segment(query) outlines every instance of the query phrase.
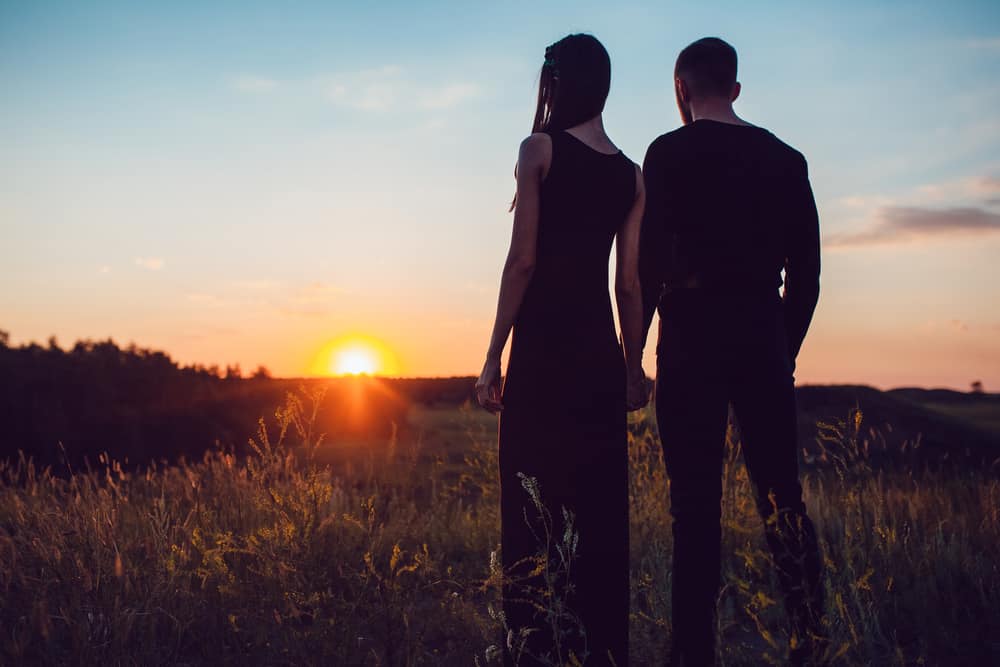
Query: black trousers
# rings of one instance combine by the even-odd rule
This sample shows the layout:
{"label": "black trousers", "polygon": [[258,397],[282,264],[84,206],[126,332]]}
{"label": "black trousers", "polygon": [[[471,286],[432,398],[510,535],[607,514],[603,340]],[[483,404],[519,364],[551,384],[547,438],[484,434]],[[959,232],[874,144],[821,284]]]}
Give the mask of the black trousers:
{"label": "black trousers", "polygon": [[674,543],[672,577],[673,664],[712,665],[715,657],[715,611],[720,579],[722,467],[729,408],[731,403],[741,431],[743,456],[756,496],[756,504],[764,523],[766,540],[775,562],[793,632],[801,642],[818,632],[822,603],[819,554],[814,528],[805,511],[798,474],[797,425],[793,371],[785,333],[781,302],[777,295],[721,295],[693,289],[668,293],[661,302],[660,339],[657,350],[656,412],[669,484]]}

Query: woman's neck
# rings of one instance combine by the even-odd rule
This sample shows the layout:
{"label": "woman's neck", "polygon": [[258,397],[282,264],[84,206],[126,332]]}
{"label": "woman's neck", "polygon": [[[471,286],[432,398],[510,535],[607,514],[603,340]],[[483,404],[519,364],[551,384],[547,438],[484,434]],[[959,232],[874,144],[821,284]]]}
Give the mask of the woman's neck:
{"label": "woman's neck", "polygon": [[605,152],[612,152],[618,150],[606,133],[603,123],[603,118],[602,113],[584,122],[567,129],[566,131],[596,149]]}

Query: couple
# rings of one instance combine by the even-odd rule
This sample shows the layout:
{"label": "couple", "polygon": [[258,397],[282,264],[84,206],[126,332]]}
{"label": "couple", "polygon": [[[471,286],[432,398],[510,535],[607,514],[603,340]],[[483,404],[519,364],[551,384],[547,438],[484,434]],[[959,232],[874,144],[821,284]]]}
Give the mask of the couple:
{"label": "couple", "polygon": [[[610,83],[610,60],[602,44],[591,35],[573,34],[546,48],[532,134],[521,143],[516,170],[513,231],[487,358],[475,391],[482,407],[501,414],[499,432],[502,550],[505,577],[503,606],[508,627],[538,629],[527,637],[528,655],[545,655],[555,642],[547,620],[511,589],[512,576],[538,577],[538,571],[516,572],[537,549],[538,526],[518,473],[536,478],[556,536],[564,535],[562,506],[572,511],[579,539],[568,580],[558,583],[585,630],[588,664],[627,664],[629,598],[628,467],[626,412],[642,408],[649,398],[640,358],[654,309],[660,312],[655,405],[670,491],[673,536],[671,664],[711,665],[715,658],[715,609],[720,577],[721,466],[730,402],[739,421],[744,455],[789,615],[792,661],[807,662],[821,633],[822,591],[817,540],[802,499],[797,460],[793,366],[818,298],[819,254],[818,218],[803,156],[766,130],[740,120],[731,107],[739,92],[736,50],[718,38],[703,38],[684,48],[676,62],[673,85],[684,126],[653,141],[641,169],[616,148],[603,129],[602,114]],[[616,336],[608,284],[608,260],[613,241],[616,249],[615,291],[622,337]],[[500,357],[512,328],[513,338],[505,382],[500,386]],[[582,655],[583,641],[567,647]]]}

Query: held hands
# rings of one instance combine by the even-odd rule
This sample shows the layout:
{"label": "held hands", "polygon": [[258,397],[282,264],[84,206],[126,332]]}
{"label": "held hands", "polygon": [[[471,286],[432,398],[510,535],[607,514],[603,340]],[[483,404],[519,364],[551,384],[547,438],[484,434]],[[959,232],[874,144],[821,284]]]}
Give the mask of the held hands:
{"label": "held hands", "polygon": [[627,379],[627,386],[626,407],[629,412],[638,410],[642,408],[648,403],[649,397],[648,383],[644,372],[641,367],[635,370],[629,369]]}
{"label": "held hands", "polygon": [[[493,414],[497,414],[504,409],[500,397],[500,359],[488,358],[475,385],[476,397],[479,405]],[[628,372],[626,405],[627,411],[634,411],[645,407],[649,399],[649,392],[647,380],[644,371],[640,369]]]}
{"label": "held hands", "polygon": [[482,371],[475,385],[476,396],[479,405],[493,414],[498,414],[503,408],[500,398],[500,359],[491,357],[486,360]]}

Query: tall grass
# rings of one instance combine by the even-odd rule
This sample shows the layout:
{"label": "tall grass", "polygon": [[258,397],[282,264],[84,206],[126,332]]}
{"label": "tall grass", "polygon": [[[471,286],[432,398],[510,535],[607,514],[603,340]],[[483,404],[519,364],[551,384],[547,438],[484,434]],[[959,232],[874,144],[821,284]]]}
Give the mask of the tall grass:
{"label": "tall grass", "polygon": [[[517,641],[517,629],[504,628],[499,608],[499,530],[495,432],[470,425],[468,455],[457,477],[441,459],[425,462],[418,449],[433,450],[433,443],[395,441],[342,476],[317,463],[313,455],[327,445],[310,429],[318,396],[291,396],[253,439],[253,453],[242,460],[218,447],[199,461],[131,470],[102,456],[98,466],[56,475],[23,457],[0,466],[0,664],[92,664],[445,665],[498,664],[502,641]],[[819,531],[825,560],[831,664],[985,664],[997,659],[1000,639],[1000,486],[994,471],[884,469],[872,464],[858,417],[823,427],[827,457],[805,479],[807,503]],[[787,634],[761,530],[733,432],[725,467],[723,586],[719,597],[720,663],[727,665],[781,663],[787,654]],[[654,429],[645,414],[631,424],[632,664],[661,664],[669,647],[671,537],[666,478]]]}

